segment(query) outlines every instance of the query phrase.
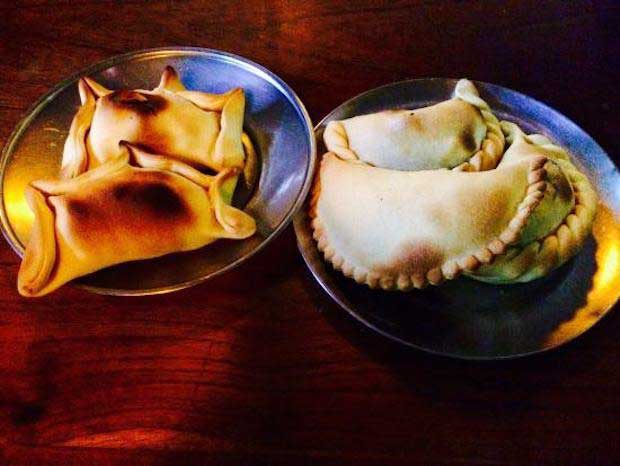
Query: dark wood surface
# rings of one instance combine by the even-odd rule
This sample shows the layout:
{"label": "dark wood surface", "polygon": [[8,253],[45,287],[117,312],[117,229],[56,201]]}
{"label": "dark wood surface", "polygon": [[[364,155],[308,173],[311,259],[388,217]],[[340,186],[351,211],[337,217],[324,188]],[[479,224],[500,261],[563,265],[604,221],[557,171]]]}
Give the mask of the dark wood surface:
{"label": "dark wood surface", "polygon": [[[69,286],[39,301],[20,298],[15,288],[18,259],[4,242],[0,250],[0,464],[59,464],[178,465],[182,464],[391,465],[619,464],[620,460],[620,312],[614,312],[586,335],[558,351],[517,361],[497,363],[465,363],[405,350],[373,335],[338,310],[312,280],[296,250],[291,227],[257,257],[231,273],[200,286],[170,295],[129,299],[97,296]],[[32,0],[0,3],[0,139],[3,143],[28,106],[59,80],[94,62],[129,50],[166,45],[190,45],[224,49],[253,59],[279,74],[298,92],[315,122],[344,100],[369,88],[404,78],[429,76],[468,77],[512,87],[546,102],[577,122],[619,161],[618,69],[620,16],[617,2],[466,1],[382,2],[317,1],[281,2],[215,0],[208,2]]]}

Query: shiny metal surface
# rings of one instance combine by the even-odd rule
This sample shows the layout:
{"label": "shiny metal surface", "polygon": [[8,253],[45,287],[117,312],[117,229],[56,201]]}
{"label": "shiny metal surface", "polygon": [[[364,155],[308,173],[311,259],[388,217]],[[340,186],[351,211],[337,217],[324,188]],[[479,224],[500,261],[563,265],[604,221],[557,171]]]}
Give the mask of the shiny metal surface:
{"label": "shiny metal surface", "polygon": [[62,82],[36,103],[12,134],[3,151],[0,169],[2,189],[1,216],[3,233],[13,248],[21,255],[31,226],[33,217],[24,199],[24,187],[33,179],[55,176],[58,171],[64,142],[73,116],[80,103],[76,83],[79,76],[88,75],[110,88],[149,88],[155,87],[166,64],[175,67],[187,88],[212,92],[223,92],[235,86],[244,88],[246,95],[246,114],[244,126],[255,146],[260,160],[260,174],[257,185],[248,191],[236,193],[235,204],[242,207],[257,220],[257,232],[252,238],[242,241],[221,240],[195,251],[170,255],[155,259],[124,264],[106,269],[79,280],[79,284],[93,292],[118,295],[141,295],[168,292],[193,285],[234,267],[261,249],[285,227],[306,196],[312,175],[316,151],[311,121],[303,105],[292,90],[278,77],[263,67],[238,56],[209,49],[183,47],[143,50],[112,58],[82,71]]}
{"label": "shiny metal surface", "polygon": [[[325,290],[341,307],[370,328],[400,343],[437,354],[466,359],[497,359],[518,357],[551,349],[571,340],[584,332],[601,319],[617,301],[620,295],[620,173],[600,146],[573,122],[549,107],[523,94],[495,85],[476,82],[478,89],[500,118],[516,122],[528,132],[541,132],[570,150],[575,161],[594,183],[601,200],[592,235],[581,252],[572,260],[546,277],[526,284],[510,285],[489,285],[462,277],[441,286],[403,293],[371,290],[341,275],[324,262],[313,239],[305,205],[296,215],[294,222],[299,248],[311,272]],[[391,108],[413,108],[425,106],[450,98],[456,81],[448,79],[420,79],[395,83],[372,90],[345,102],[322,120],[316,128],[319,154],[323,154],[322,133],[327,122]]]}

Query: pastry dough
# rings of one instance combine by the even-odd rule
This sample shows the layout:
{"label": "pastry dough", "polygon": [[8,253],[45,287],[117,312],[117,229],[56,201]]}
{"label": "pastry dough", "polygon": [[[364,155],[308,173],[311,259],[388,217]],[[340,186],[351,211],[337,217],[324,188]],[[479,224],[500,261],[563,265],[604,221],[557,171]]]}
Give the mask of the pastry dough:
{"label": "pastry dough", "polygon": [[35,220],[18,277],[18,291],[25,296],[39,296],[49,293],[70,280],[118,263],[155,257],[174,252],[197,249],[220,238],[242,239],[252,235],[256,228],[254,220],[247,214],[227,204],[222,196],[222,187],[226,180],[237,175],[240,168],[235,167],[223,169],[217,176],[209,176],[178,160],[153,154],[124,143],[119,156],[70,180],[35,181],[26,189],[26,198],[35,215]]}
{"label": "pastry dough", "polygon": [[212,94],[185,89],[174,69],[168,66],[163,74],[159,86],[152,90],[109,90],[89,78],[81,78],[78,85],[82,105],[74,118],[65,144],[60,174],[64,178],[71,178],[118,157],[123,157],[118,142],[127,141],[157,153],[172,157],[201,168],[207,167],[217,171],[232,167],[242,168],[244,163],[244,152],[242,140],[245,99],[243,90],[238,88],[223,94]]}
{"label": "pastry dough", "polygon": [[504,157],[526,157],[530,155],[543,155],[554,161],[569,179],[574,195],[575,202],[570,212],[563,216],[559,225],[540,225],[540,233],[536,239],[522,238],[518,246],[509,248],[505,254],[496,258],[492,264],[484,265],[475,271],[466,273],[472,278],[492,283],[506,283],[527,282],[541,277],[563,264],[580,250],[589,234],[596,212],[598,197],[587,177],[574,166],[565,150],[554,144],[543,135],[525,135],[517,125],[507,122],[502,122],[502,128],[506,134],[510,146]]}
{"label": "pastry dough", "polygon": [[481,99],[475,86],[469,80],[462,79],[457,83],[454,93],[454,98],[432,106],[411,110],[389,110],[328,123],[324,133],[324,141],[327,149],[343,159],[353,160],[358,159],[377,167],[412,171],[445,168],[453,168],[464,171],[488,170],[494,168],[500,160],[504,147],[504,138],[497,119],[485,101]]}
{"label": "pastry dough", "polygon": [[[590,228],[596,204],[596,196],[586,178],[573,167],[564,151],[538,136],[525,137],[515,125],[504,124],[512,144],[495,170],[468,172],[443,170],[403,171],[373,167],[359,160],[344,160],[333,153],[327,153],[323,158],[313,192],[310,211],[315,238],[326,259],[346,275],[373,288],[408,290],[452,279],[464,272],[478,279],[500,282],[533,279],[559,265],[580,248]],[[532,244],[543,245],[537,250]]]}

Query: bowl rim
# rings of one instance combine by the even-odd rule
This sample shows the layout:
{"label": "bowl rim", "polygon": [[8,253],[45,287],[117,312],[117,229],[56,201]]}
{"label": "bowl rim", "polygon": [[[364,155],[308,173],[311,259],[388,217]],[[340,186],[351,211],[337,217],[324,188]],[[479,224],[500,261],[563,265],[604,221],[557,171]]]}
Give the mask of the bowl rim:
{"label": "bowl rim", "polygon": [[48,103],[69,86],[75,83],[80,77],[100,72],[128,60],[181,55],[190,56],[203,56],[239,66],[267,81],[283,94],[293,107],[303,123],[309,147],[303,182],[293,204],[280,222],[257,246],[241,257],[219,269],[197,278],[171,285],[145,289],[126,289],[99,287],[80,283],[71,283],[75,286],[97,294],[121,296],[142,296],[168,293],[197,285],[234,268],[240,265],[263,249],[283,231],[291,222],[296,212],[302,207],[311,186],[316,160],[316,140],[312,121],[302,101],[288,84],[277,75],[265,67],[253,61],[238,55],[217,49],[189,46],[168,46],[162,47],[141,49],[113,56],[81,69],[59,82],[33,103],[20,119],[8,137],[0,155],[0,226],[4,237],[14,251],[22,258],[24,248],[10,224],[5,206],[3,189],[7,165],[15,145],[22,134]]}

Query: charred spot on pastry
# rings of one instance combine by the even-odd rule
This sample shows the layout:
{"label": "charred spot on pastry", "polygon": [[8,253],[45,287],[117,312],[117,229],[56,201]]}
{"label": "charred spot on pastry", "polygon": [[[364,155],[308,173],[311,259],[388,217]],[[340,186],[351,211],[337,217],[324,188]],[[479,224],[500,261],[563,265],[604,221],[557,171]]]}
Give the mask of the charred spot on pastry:
{"label": "charred spot on pastry", "polygon": [[469,152],[473,152],[477,149],[477,145],[473,134],[469,131],[463,131],[458,135],[458,140],[463,147]]}
{"label": "charred spot on pastry", "polygon": [[153,115],[157,114],[166,108],[167,102],[165,98],[159,95],[142,93],[137,91],[127,90],[119,90],[111,93],[108,97],[111,102],[116,106],[130,110],[143,115]]}
{"label": "charred spot on pastry", "polygon": [[79,219],[85,219],[89,217],[91,210],[88,203],[82,200],[74,199],[70,199],[67,203],[67,209],[70,214],[75,217]]}
{"label": "charred spot on pastry", "polygon": [[189,215],[190,211],[182,198],[169,186],[164,183],[156,181],[146,181],[141,183],[124,183],[114,186],[111,193],[114,199],[121,203],[127,202],[130,207],[135,207],[137,211],[142,211],[156,217],[166,218],[173,217],[181,217]]}

